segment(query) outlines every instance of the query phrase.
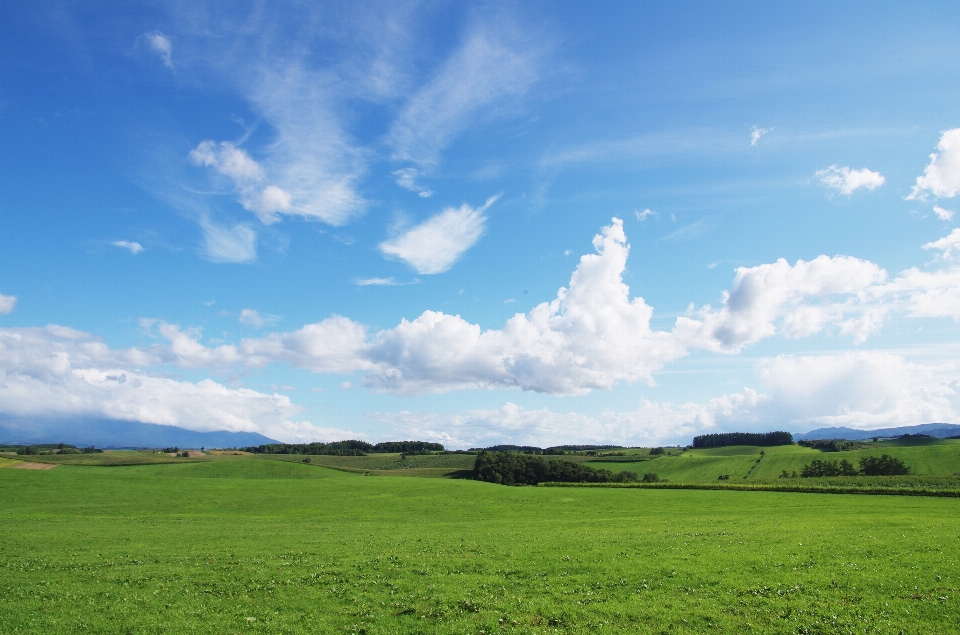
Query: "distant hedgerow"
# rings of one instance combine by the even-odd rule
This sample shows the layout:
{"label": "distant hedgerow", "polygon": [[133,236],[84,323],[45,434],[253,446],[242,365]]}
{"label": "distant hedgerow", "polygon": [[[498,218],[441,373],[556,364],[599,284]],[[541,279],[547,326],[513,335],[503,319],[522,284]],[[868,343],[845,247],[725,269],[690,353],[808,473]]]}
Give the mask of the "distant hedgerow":
{"label": "distant hedgerow", "polygon": [[635,482],[639,479],[636,473],[626,471],[615,474],[605,470],[600,470],[565,460],[547,460],[538,456],[509,452],[492,452],[482,451],[477,455],[473,475],[476,480],[507,485],[534,485],[544,482],[585,482],[594,483],[617,482]]}
{"label": "distant hedgerow", "polygon": [[793,443],[792,433],[783,431],[762,433],[745,433],[741,432],[708,434],[694,437],[692,448],[712,448],[736,445],[771,446],[788,445]]}

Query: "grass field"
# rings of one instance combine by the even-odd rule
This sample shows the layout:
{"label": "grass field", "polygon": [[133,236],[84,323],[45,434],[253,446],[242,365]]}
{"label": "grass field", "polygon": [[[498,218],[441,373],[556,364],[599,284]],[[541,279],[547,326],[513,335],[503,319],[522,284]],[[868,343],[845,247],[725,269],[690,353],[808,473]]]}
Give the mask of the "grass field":
{"label": "grass field", "polygon": [[944,633],[960,625],[960,537],[957,526],[960,504],[956,499],[720,491],[512,488],[464,480],[367,476],[260,457],[223,457],[217,460],[120,467],[61,466],[47,471],[0,469],[0,619],[3,633],[637,633],[753,632],[758,633]]}
{"label": "grass field", "polygon": [[714,482],[721,475],[729,475],[731,481],[763,482],[778,479],[783,470],[799,473],[803,466],[815,459],[838,461],[845,458],[856,466],[863,456],[879,456],[885,453],[903,460],[911,469],[911,475],[960,475],[960,440],[925,439],[871,443],[868,448],[841,452],[825,452],[796,445],[761,448],[754,446],[735,446],[712,449],[691,449],[678,456],[666,456],[636,463],[587,461],[585,465],[615,471],[629,470],[642,474],[652,472],[673,482]]}

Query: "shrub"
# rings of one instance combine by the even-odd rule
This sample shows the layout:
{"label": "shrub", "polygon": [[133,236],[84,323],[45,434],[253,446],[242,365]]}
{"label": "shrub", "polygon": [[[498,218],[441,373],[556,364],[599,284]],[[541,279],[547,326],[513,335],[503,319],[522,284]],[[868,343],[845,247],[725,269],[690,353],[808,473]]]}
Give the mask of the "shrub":
{"label": "shrub", "polygon": [[910,468],[900,460],[885,454],[879,457],[865,457],[860,460],[860,472],[865,475],[870,476],[896,476],[909,474]]}
{"label": "shrub", "polygon": [[651,448],[649,452],[650,455],[664,455],[666,450],[662,447],[657,447],[655,448]]}
{"label": "shrub", "polygon": [[39,451],[36,446],[25,446],[17,449],[17,455],[38,455]]}
{"label": "shrub", "polygon": [[643,477],[642,481],[646,483],[656,482],[661,481],[656,473],[645,473]]}

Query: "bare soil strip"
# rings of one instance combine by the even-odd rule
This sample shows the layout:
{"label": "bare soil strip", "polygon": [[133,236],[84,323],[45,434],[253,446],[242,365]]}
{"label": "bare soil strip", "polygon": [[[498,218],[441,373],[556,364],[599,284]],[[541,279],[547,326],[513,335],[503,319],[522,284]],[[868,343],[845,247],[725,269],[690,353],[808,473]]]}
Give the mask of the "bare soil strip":
{"label": "bare soil strip", "polygon": [[57,464],[51,463],[44,463],[28,462],[24,461],[17,465],[10,466],[11,469],[20,469],[43,470],[48,470],[57,467]]}

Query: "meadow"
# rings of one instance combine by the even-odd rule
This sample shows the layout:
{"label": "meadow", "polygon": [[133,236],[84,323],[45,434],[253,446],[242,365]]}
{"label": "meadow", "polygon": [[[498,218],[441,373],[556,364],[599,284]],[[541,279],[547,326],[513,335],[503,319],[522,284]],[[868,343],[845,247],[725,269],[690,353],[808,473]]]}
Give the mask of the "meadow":
{"label": "meadow", "polygon": [[157,464],[101,466],[63,464],[47,471],[0,468],[0,619],[4,633],[627,633],[753,632],[758,633],[944,633],[960,625],[960,536],[956,525],[960,500],[945,498],[727,491],[507,487],[461,479],[402,478],[336,470],[289,459],[229,455]]}

